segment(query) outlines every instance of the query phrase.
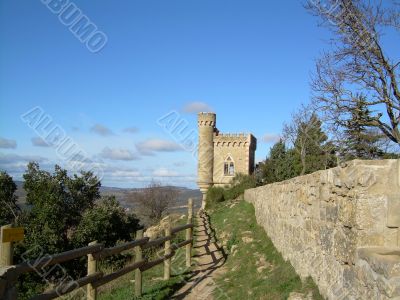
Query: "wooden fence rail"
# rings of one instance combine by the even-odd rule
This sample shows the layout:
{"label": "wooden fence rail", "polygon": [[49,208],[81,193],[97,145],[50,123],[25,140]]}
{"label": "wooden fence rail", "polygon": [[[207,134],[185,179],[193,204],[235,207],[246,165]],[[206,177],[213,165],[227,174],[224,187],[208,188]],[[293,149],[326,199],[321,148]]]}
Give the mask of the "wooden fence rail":
{"label": "wooden fence rail", "polygon": [[[164,263],[164,280],[169,280],[171,272],[171,259],[175,254],[177,249],[186,246],[186,266],[190,267],[191,263],[191,254],[193,243],[193,200],[189,198],[188,207],[187,224],[171,228],[170,220],[168,218],[164,236],[154,240],[150,241],[148,237],[143,237],[143,230],[139,230],[136,234],[136,240],[109,248],[105,248],[103,244],[92,242],[86,247],[81,248],[53,255],[48,255],[41,258],[16,265],[11,265],[3,264],[0,270],[0,299],[9,300],[17,300],[16,283],[20,275],[41,270],[45,267],[52,266],[85,256],[87,256],[87,275],[81,278],[60,284],[54,289],[33,297],[32,300],[41,300],[54,299],[77,290],[83,286],[87,286],[87,291],[86,296],[87,300],[96,300],[97,296],[97,288],[135,270],[135,296],[142,296],[142,272],[162,263]],[[98,262],[103,259],[134,248],[135,256],[134,262],[110,274],[104,274],[98,271]],[[164,244],[164,255],[155,260],[149,261],[143,257],[143,250],[161,245]],[[171,245],[171,241],[179,232],[186,231],[186,241]],[[12,251],[1,251],[0,256],[2,262],[12,262]],[[9,245],[1,245],[0,249],[9,248]]]}

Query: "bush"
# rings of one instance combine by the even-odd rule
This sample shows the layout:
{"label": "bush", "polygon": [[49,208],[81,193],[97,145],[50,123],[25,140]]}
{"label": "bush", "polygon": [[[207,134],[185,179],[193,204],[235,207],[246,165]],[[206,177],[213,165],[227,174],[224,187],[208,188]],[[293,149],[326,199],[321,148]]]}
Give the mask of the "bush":
{"label": "bush", "polygon": [[257,185],[256,178],[250,175],[236,174],[232,181],[232,185],[231,187],[227,187],[224,192],[224,199],[229,200],[235,199],[242,195],[246,189],[254,188]]}
{"label": "bush", "polygon": [[208,189],[206,196],[206,209],[213,207],[216,203],[222,202],[225,200],[224,197],[224,189],[221,187],[212,187]]}
{"label": "bush", "polygon": [[[69,176],[65,170],[56,165],[54,173],[41,170],[37,163],[29,163],[28,169],[24,175],[24,188],[27,194],[26,201],[31,209],[18,213],[17,226],[25,227],[26,235],[24,241],[16,244],[14,251],[14,261],[19,264],[27,260],[34,260],[53,254],[68,251],[80,247],[86,246],[90,242],[96,240],[104,243],[107,247],[114,246],[117,242],[130,241],[132,233],[139,229],[139,220],[133,215],[127,213],[112,196],[100,201],[100,181],[90,172],[83,172]],[[61,282],[66,274],[75,278],[80,278],[86,274],[86,256],[82,258],[63,263],[63,272],[54,272],[46,268],[37,273],[33,272],[19,276],[18,281],[18,299],[29,299],[35,295],[44,291],[51,285]],[[12,194],[16,185],[2,175],[0,182],[6,187],[1,200],[6,199],[8,204],[12,204],[15,198]],[[117,268],[127,259],[124,255],[110,257],[107,261]]]}

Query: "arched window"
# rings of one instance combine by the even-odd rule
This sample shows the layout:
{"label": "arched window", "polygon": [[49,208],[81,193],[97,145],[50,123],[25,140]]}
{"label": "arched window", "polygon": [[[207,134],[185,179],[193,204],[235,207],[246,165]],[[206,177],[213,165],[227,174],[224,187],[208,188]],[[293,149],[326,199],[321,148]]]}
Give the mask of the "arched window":
{"label": "arched window", "polygon": [[234,162],[230,156],[228,156],[225,161],[224,164],[224,175],[227,176],[234,176],[235,172],[235,169]]}

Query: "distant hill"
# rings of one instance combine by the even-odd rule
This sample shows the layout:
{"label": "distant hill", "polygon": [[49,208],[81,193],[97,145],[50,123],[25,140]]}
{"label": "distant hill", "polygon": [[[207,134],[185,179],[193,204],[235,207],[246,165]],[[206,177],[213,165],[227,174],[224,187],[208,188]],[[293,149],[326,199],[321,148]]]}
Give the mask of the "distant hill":
{"label": "distant hill", "polygon": [[[103,186],[99,189],[102,196],[107,196],[114,195],[123,207],[134,210],[136,205],[135,201],[133,199],[133,195],[144,189],[132,188],[123,188],[109,187]],[[188,198],[192,198],[194,201],[195,208],[200,208],[201,204],[202,195],[199,189],[190,189],[182,187],[167,186],[163,188],[172,188],[178,190],[178,195],[177,202],[175,206],[172,210],[174,212],[184,212],[187,210],[183,206],[187,205]],[[17,190],[16,194],[18,197],[18,201],[19,205],[24,206],[26,201],[26,192],[23,188],[23,181],[15,181],[17,186]]]}

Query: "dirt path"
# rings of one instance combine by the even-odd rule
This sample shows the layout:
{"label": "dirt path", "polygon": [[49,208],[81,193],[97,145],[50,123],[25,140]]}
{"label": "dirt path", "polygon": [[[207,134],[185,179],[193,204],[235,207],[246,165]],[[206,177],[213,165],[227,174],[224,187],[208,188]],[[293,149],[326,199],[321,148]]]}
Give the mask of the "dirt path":
{"label": "dirt path", "polygon": [[208,216],[201,213],[197,215],[196,220],[198,225],[194,230],[196,240],[194,246],[195,255],[193,256],[195,265],[191,279],[179,290],[175,294],[171,299],[182,300],[210,300],[214,299],[212,295],[213,291],[217,288],[214,279],[217,275],[223,272],[223,268],[226,258],[223,251],[215,242],[214,234],[210,226]]}

